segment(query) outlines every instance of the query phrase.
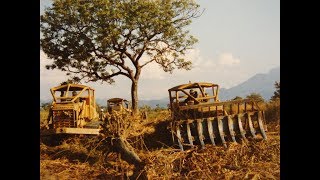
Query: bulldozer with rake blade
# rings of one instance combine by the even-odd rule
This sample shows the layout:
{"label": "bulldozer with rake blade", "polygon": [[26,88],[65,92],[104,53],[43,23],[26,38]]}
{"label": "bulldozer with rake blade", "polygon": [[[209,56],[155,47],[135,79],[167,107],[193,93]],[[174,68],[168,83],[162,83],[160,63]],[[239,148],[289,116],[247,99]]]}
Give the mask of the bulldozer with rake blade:
{"label": "bulldozer with rake blade", "polygon": [[171,124],[172,130],[171,128],[173,142],[178,145],[181,150],[194,147],[194,146],[199,145],[203,149],[205,148],[205,144],[222,145],[227,148],[227,142],[232,142],[247,141],[247,139],[255,139],[259,136],[266,140],[267,138],[266,133],[265,114],[263,110],[258,106],[258,102],[248,99],[233,100],[221,102],[218,97],[219,89],[219,85],[205,82],[197,82],[195,83],[191,83],[179,85],[169,89],[169,93],[171,116],[172,121]]}

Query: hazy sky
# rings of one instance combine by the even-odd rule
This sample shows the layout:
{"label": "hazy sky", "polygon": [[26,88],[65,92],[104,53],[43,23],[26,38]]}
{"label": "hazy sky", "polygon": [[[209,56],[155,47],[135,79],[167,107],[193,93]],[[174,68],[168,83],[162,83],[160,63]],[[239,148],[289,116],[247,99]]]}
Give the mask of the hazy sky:
{"label": "hazy sky", "polygon": [[[201,7],[205,11],[201,17],[193,20],[193,23],[189,26],[191,34],[195,36],[199,41],[189,53],[187,56],[193,63],[193,69],[189,71],[183,70],[176,70],[171,74],[163,72],[156,64],[150,64],[143,69],[139,83],[138,95],[140,99],[158,99],[168,97],[168,89],[177,85],[195,81],[217,83],[223,88],[230,88],[246,80],[257,73],[266,73],[271,69],[280,66],[280,0],[197,0]],[[46,70],[44,65],[50,63],[45,54],[40,50],[40,99],[51,99],[49,89],[68,79],[63,72],[56,70]],[[96,89],[96,94],[98,98],[103,98],[120,97],[130,99],[130,90],[131,84],[130,80],[122,76],[115,78],[116,82],[113,86],[106,83],[102,84],[98,82],[87,84]],[[43,7],[49,5],[51,1],[45,0],[40,0],[40,15],[43,11]]]}

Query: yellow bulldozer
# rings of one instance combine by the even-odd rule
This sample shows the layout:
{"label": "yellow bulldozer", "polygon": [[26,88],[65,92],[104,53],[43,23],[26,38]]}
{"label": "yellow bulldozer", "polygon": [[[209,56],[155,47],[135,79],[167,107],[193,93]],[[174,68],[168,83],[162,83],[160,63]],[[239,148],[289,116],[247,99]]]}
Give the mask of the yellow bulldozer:
{"label": "yellow bulldozer", "polygon": [[101,121],[100,121],[96,106],[95,97],[95,90],[87,86],[79,84],[65,84],[60,86],[54,87],[50,89],[53,99],[51,107],[49,111],[49,115],[47,121],[47,125],[46,129],[41,130],[41,135],[44,136],[59,134],[82,134],[97,135],[99,134],[100,126]]}
{"label": "yellow bulldozer", "polygon": [[105,111],[102,117],[105,119],[111,120],[109,119],[113,116],[111,115],[116,115],[125,114],[132,115],[132,112],[130,104],[128,100],[121,98],[115,97],[117,98],[111,98],[107,100],[107,104],[106,113]]}
{"label": "yellow bulldozer", "polygon": [[[125,99],[115,97],[117,98],[111,98],[107,100],[107,111],[105,115],[105,117],[107,117],[111,115],[113,113],[127,113],[132,115],[131,105],[129,101]],[[139,114],[142,119],[147,119],[147,112],[142,110],[141,112],[140,110],[140,114]]]}
{"label": "yellow bulldozer", "polygon": [[112,98],[107,100],[107,110],[111,115],[112,111],[122,111],[131,112],[130,106],[129,105],[129,101],[125,99],[121,98]]}
{"label": "yellow bulldozer", "polygon": [[257,102],[248,99],[236,100],[221,102],[218,97],[219,89],[219,85],[205,82],[200,82],[196,83],[192,83],[179,85],[169,89],[170,108],[171,110],[173,142],[178,144],[181,150],[192,147],[196,145],[201,145],[202,148],[205,148],[205,144],[209,143],[215,145],[219,143],[226,147],[228,141],[235,142],[248,139],[246,138],[257,138],[258,134],[264,139],[266,139],[266,129],[264,112],[259,107]]}

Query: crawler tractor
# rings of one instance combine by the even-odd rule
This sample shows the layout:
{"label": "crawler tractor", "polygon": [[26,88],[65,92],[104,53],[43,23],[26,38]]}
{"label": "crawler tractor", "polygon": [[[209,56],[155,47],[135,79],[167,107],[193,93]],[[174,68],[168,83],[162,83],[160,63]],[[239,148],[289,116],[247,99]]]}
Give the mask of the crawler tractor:
{"label": "crawler tractor", "polygon": [[58,86],[50,89],[53,99],[48,118],[48,123],[47,129],[41,130],[41,135],[43,136],[59,134],[84,134],[99,135],[99,125],[102,121],[99,121],[99,116],[96,109],[95,94],[95,90],[87,86],[78,84],[66,84],[64,85]]}
{"label": "crawler tractor", "polygon": [[104,119],[110,119],[112,117],[112,113],[114,115],[118,115],[123,114],[121,115],[128,114],[126,115],[130,114],[131,116],[132,112],[129,106],[129,101],[125,100],[127,99],[117,98],[112,98],[107,100],[107,111],[103,114]]}
{"label": "crawler tractor", "polygon": [[[130,104],[128,100],[120,98],[112,98],[107,100],[107,110],[108,114],[104,115],[107,117],[114,112],[124,113],[128,113],[132,115],[132,112]],[[146,119],[147,117],[147,112],[141,110],[140,115],[143,118],[141,119]]]}
{"label": "crawler tractor", "polygon": [[260,110],[257,102],[248,99],[220,102],[218,97],[219,87],[217,84],[199,82],[180,85],[169,89],[170,107],[171,111],[173,140],[175,144],[178,144],[181,150],[197,145],[201,145],[202,148],[205,148],[205,144],[209,143],[213,145],[220,144],[227,148],[227,142],[230,141],[235,142],[243,140],[247,140],[247,138],[256,138],[259,136],[266,140],[266,127],[264,123],[264,111]]}
{"label": "crawler tractor", "polygon": [[124,111],[131,112],[131,109],[129,107],[129,103],[126,99],[118,98],[112,98],[107,100],[107,109],[108,113],[112,114],[112,111]]}

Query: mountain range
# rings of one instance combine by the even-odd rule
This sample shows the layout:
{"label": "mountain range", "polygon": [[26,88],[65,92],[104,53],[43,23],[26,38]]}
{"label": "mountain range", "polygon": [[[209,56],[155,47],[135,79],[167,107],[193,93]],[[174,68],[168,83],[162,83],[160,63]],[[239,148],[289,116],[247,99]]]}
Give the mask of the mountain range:
{"label": "mountain range", "polygon": [[[280,67],[276,67],[278,68],[271,69],[268,73],[264,74],[260,73],[253,76],[247,80],[235,86],[228,89],[224,88],[221,88],[219,92],[219,99],[222,101],[229,100],[234,98],[237,96],[244,98],[248,95],[252,93],[256,93],[260,94],[267,102],[271,97],[275,89],[274,85],[276,81],[279,82],[280,80]],[[154,100],[139,100],[139,105],[140,107],[146,105],[151,107],[154,108],[158,106],[161,107],[166,107],[169,102],[168,98],[166,96],[165,98]],[[106,105],[106,99],[97,98],[96,100],[97,104],[104,106]],[[48,102],[49,101],[41,100],[40,98],[40,104]]]}
{"label": "mountain range", "polygon": [[252,93],[257,93],[261,95],[265,100],[270,100],[270,99],[273,94],[275,90],[275,86],[274,85],[276,81],[279,82],[280,80],[280,67],[276,67],[278,68],[271,69],[268,74],[257,74],[245,81],[233,87],[228,89],[222,88],[220,90],[219,99],[222,100],[229,100],[234,98],[237,96],[243,97],[244,98],[248,95]]}

